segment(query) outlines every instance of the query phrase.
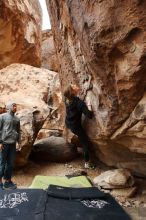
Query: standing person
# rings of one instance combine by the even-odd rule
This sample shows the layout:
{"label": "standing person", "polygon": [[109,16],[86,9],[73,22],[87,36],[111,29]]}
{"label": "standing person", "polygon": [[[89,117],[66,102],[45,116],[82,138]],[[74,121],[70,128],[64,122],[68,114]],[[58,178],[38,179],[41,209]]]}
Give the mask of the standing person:
{"label": "standing person", "polygon": [[66,114],[65,123],[67,128],[71,130],[74,134],[78,136],[79,140],[83,146],[83,151],[85,163],[85,167],[86,169],[90,168],[94,168],[94,166],[89,163],[89,148],[91,144],[87,135],[85,131],[82,126],[81,121],[82,113],[87,117],[91,119],[93,116],[93,112],[89,110],[88,109],[84,101],[81,100],[77,95],[79,91],[79,88],[75,85],[70,85],[64,92],[65,102],[66,110]]}
{"label": "standing person", "polygon": [[[3,189],[15,189],[17,188],[16,184],[13,183],[11,179],[12,177],[12,173],[15,159],[16,153],[16,146],[19,150],[20,146],[19,144],[20,142],[20,121],[19,119],[15,114],[17,110],[17,106],[15,103],[11,102],[10,102],[6,105],[6,108],[7,112],[0,115],[0,188]],[[3,184],[2,179],[3,177],[5,181]],[[17,147],[16,145],[17,143]]]}

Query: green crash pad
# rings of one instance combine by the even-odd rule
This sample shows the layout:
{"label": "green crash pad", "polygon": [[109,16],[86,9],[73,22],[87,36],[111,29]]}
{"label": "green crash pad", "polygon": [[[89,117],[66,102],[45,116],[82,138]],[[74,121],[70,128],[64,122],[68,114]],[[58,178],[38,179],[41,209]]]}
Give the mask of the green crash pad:
{"label": "green crash pad", "polygon": [[68,187],[90,187],[92,186],[90,182],[86,176],[80,176],[68,178],[69,177],[60,176],[62,177],[58,176],[35,176],[35,177],[32,183],[29,188],[34,189],[47,189],[50,184],[52,185],[56,185]]}

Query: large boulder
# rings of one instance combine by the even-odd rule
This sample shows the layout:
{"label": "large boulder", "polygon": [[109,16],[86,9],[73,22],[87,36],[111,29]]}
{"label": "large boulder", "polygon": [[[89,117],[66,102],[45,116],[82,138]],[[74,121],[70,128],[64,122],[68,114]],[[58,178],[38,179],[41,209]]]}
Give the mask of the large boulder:
{"label": "large boulder", "polygon": [[94,178],[93,182],[95,186],[102,189],[103,190],[107,190],[115,197],[130,197],[134,196],[137,190],[137,188],[135,185],[135,181],[133,177],[129,171],[124,169],[117,169],[113,170],[109,170],[104,172],[98,176]]}
{"label": "large boulder", "polygon": [[23,63],[35,66],[40,66],[41,62],[41,58],[40,54],[41,50],[40,46],[41,40],[41,16],[42,18],[41,12],[41,8],[39,4],[38,0],[28,0],[24,1],[10,0],[1,0],[0,3],[0,69],[9,65],[13,63]]}
{"label": "large boulder", "polygon": [[86,127],[88,134],[94,142],[96,155],[105,163],[112,166],[122,167],[131,169],[136,174],[146,176],[146,140],[145,131],[146,127],[145,118],[138,115],[145,115],[146,102],[144,102],[145,98],[146,66],[146,43],[145,39],[146,31],[146,24],[145,20],[146,14],[146,2],[137,0],[133,1],[128,0],[118,1],[107,0],[101,1],[82,1],[76,0],[72,1],[64,0],[46,0],[50,16],[52,31],[61,69],[60,75],[62,90],[71,82],[78,84],[82,90],[80,96],[89,104],[90,101],[95,115],[94,119],[90,121],[86,121]]}
{"label": "large boulder", "polygon": [[34,150],[32,153],[32,155],[35,159],[45,161],[62,162],[67,162],[77,157],[77,149],[73,144],[69,143],[66,142],[64,138],[51,136],[51,137],[46,138],[35,142],[34,146]]}
{"label": "large boulder", "polygon": [[[51,123],[55,123],[57,120],[57,116],[54,118],[52,118],[53,113],[52,110],[55,109],[57,115],[60,121],[60,115],[58,112],[59,101],[62,99],[57,99],[57,93],[53,89],[57,85],[59,86],[58,91],[58,97],[59,95],[59,88],[60,88],[59,84],[58,73],[54,72],[44,69],[36,68],[28,65],[22,64],[13,64],[1,70],[0,71],[0,90],[1,94],[0,99],[0,103],[6,103],[11,100],[18,104],[18,110],[17,114],[20,119],[22,134],[21,142],[22,150],[18,153],[17,162],[18,165],[22,165],[26,163],[32,149],[34,142],[39,132],[45,123],[48,129],[52,127]],[[51,98],[52,102],[49,101]],[[52,121],[55,120],[55,122]]]}
{"label": "large boulder", "polygon": [[42,43],[41,48],[42,46],[41,60],[42,58],[41,65],[42,67],[53,71],[58,72],[59,70],[59,64],[56,51],[55,49],[53,35],[52,36],[52,31],[50,30],[44,30],[42,33]]}
{"label": "large boulder", "polygon": [[98,186],[105,189],[109,189],[124,188],[130,187],[134,185],[134,179],[130,172],[128,170],[122,169],[114,169],[116,170],[111,170],[103,172],[103,173],[98,176],[94,178],[93,182],[95,186]]}

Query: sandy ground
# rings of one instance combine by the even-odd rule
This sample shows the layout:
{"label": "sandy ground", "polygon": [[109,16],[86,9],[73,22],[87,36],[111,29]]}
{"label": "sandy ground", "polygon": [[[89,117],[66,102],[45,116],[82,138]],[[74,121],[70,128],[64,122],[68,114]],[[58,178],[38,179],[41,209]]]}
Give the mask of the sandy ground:
{"label": "sandy ground", "polygon": [[[63,164],[47,162],[39,162],[29,161],[27,166],[21,169],[17,170],[14,171],[14,176],[13,180],[17,183],[18,187],[22,188],[26,188],[30,186],[32,182],[32,181],[36,175],[61,176],[63,176],[77,172],[82,170],[87,172],[87,174],[91,181],[97,176],[101,173],[105,171],[111,169],[99,162],[95,165],[97,165],[95,170],[85,170],[83,167],[84,164],[81,156],[73,161],[68,163]],[[136,185],[138,190],[134,197],[132,198],[119,197],[115,198],[119,203],[125,210],[129,215],[131,218],[131,220],[145,220],[146,218],[146,179],[142,179],[136,178]]]}
{"label": "sandy ground", "polygon": [[84,169],[84,164],[82,158],[78,158],[73,161],[68,163],[61,163],[43,162],[39,162],[29,161],[28,165],[25,167],[14,171],[14,176],[13,180],[17,183],[18,187],[27,187],[30,185],[31,185],[33,178],[37,175],[59,176],[63,176],[74,173],[74,172],[82,170],[85,171],[92,181],[93,179],[93,178],[99,175],[103,170],[103,168],[99,168],[102,166],[97,164],[96,168],[93,170],[88,170]]}
{"label": "sandy ground", "polygon": [[[22,188],[26,188],[30,186],[32,182],[32,181],[36,175],[60,176],[64,176],[76,172],[81,171],[81,170],[86,172],[91,181],[97,176],[101,173],[105,171],[111,169],[100,162],[96,163],[96,168],[93,170],[88,170],[84,169],[84,165],[82,157],[79,157],[71,162],[62,164],[49,162],[41,162],[29,161],[27,166],[18,170],[14,170],[14,176],[13,180],[17,183],[18,187]],[[123,207],[145,207],[146,209],[146,179],[140,179],[136,178],[135,181],[136,179],[137,192],[133,198],[123,198],[125,197],[116,198]]]}

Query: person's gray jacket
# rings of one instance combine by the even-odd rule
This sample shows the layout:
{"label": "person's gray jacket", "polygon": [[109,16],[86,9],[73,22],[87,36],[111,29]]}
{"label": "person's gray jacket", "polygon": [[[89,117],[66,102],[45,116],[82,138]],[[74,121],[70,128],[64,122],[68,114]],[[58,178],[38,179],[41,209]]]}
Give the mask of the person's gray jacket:
{"label": "person's gray jacket", "polygon": [[18,142],[19,144],[20,140],[20,119],[16,116],[15,115],[12,111],[12,107],[13,103],[12,103],[7,106],[7,112],[0,115],[0,143],[4,143],[11,144]]}

